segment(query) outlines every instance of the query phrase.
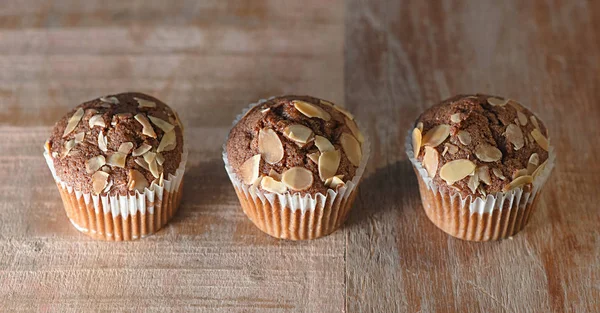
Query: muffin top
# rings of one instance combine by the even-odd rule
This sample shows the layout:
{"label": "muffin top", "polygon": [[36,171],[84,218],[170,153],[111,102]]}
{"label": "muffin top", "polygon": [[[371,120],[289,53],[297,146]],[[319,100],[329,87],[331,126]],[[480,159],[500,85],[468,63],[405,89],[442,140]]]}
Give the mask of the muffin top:
{"label": "muffin top", "polygon": [[63,182],[84,193],[119,195],[133,194],[137,190],[141,192],[153,183],[161,185],[163,180],[175,173],[181,161],[183,148],[183,128],[176,113],[168,106],[156,98],[140,93],[122,93],[92,100],[79,105],[73,109],[55,124],[50,137],[46,143],[46,149],[53,161],[56,174]]}
{"label": "muffin top", "polygon": [[306,194],[326,193],[328,189],[338,189],[353,178],[362,158],[361,144],[365,140],[357,127],[353,116],[343,108],[327,101],[307,96],[284,96],[274,98],[254,107],[231,129],[226,146],[227,160],[240,180],[247,185],[253,185],[265,191],[281,194],[287,192]]}
{"label": "muffin top", "polygon": [[414,154],[424,167],[435,184],[440,188],[457,191],[464,197],[471,195],[484,196],[490,193],[503,192],[519,187],[529,190],[534,177],[538,175],[548,158],[548,139],[546,127],[533,113],[515,101],[487,95],[459,95],[446,100],[428,109],[418,118],[412,134]]}

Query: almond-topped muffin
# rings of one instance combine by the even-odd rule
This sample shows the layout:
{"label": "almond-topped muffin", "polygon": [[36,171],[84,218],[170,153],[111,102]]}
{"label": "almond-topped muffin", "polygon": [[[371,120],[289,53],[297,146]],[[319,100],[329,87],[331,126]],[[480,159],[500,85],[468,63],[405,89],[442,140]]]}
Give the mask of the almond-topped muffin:
{"label": "almond-topped muffin", "polygon": [[[353,115],[343,108],[327,101],[307,96],[284,96],[271,99],[252,107],[234,126],[229,133],[224,156],[226,167],[246,213],[259,228],[271,235],[279,238],[300,239],[312,239],[331,233],[342,224],[352,203],[348,198],[353,198],[356,191],[356,185],[364,168],[366,158],[364,146],[365,138],[359,130]],[[317,225],[308,221],[324,214],[330,217],[329,224]]]}
{"label": "almond-topped muffin", "polygon": [[[46,158],[61,192],[69,218],[77,228],[95,237],[110,240],[130,239],[151,233],[161,227],[176,210],[180,196],[179,189],[185,163],[183,129],[175,112],[160,100],[141,93],[124,93],[102,97],[86,102],[76,107],[56,123],[46,144]],[[130,225],[128,230],[120,229],[119,225],[109,225],[108,220],[115,219],[115,223],[122,224],[118,218],[126,219],[125,223],[133,223],[139,213],[143,219],[135,225]],[[129,199],[137,197],[140,202],[129,205]],[[140,233],[134,234],[130,232],[135,226]],[[154,216],[154,210],[160,210],[161,216]],[[97,214],[103,215],[96,218],[89,218]],[[165,180],[169,185],[165,191]],[[170,203],[164,202],[167,197]]]}
{"label": "almond-topped muffin", "polygon": [[527,223],[533,204],[553,165],[548,165],[551,155],[546,127],[534,114],[516,101],[494,96],[477,94],[455,96],[429,108],[418,118],[412,131],[411,149],[408,153],[418,175],[423,203],[426,213],[435,224],[453,236],[471,240],[486,240],[502,238],[513,235]]}

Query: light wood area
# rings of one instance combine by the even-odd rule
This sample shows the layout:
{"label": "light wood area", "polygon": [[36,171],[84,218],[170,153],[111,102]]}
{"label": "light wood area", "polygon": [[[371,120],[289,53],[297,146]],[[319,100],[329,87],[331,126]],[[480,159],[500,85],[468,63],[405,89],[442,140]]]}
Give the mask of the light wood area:
{"label": "light wood area", "polygon": [[[0,186],[0,311],[15,312],[456,312],[600,312],[600,126],[600,1],[450,1],[282,0],[238,1],[3,0],[0,6],[0,167],[4,179]],[[421,110],[453,93],[491,93],[511,97],[529,106],[547,123],[559,160],[529,225],[512,239],[488,243],[472,243],[450,238],[430,223],[421,207],[417,182],[403,149],[406,133]],[[190,154],[182,206],[170,224],[155,235],[139,241],[115,243],[95,241],[73,229],[65,215],[58,191],[42,156],[42,146],[52,126],[69,108],[92,98],[125,90],[150,93],[176,108],[185,123]],[[243,213],[220,160],[223,141],[235,116],[247,105],[259,99],[282,94],[308,94],[345,104],[357,117],[371,139],[371,160],[347,225],[330,236],[312,241],[296,242],[273,239],[256,228]]]}

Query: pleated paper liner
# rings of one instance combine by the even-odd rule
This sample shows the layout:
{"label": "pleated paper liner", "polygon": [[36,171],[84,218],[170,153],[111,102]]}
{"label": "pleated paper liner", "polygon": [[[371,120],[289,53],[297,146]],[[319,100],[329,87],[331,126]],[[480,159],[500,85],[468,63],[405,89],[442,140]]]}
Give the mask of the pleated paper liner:
{"label": "pleated paper liner", "polygon": [[[314,239],[328,235],[341,227],[347,218],[357,193],[359,184],[367,163],[370,152],[369,139],[365,138],[362,147],[362,159],[354,177],[346,182],[344,186],[336,190],[329,189],[326,194],[304,195],[288,192],[281,194],[268,192],[251,185],[246,185],[238,178],[227,160],[226,143],[223,147],[223,158],[226,170],[233,185],[243,210],[250,220],[261,230],[271,236],[282,239],[299,240]],[[252,104],[236,117],[232,125],[234,125],[252,108],[263,103],[268,100],[262,100]]]}
{"label": "pleated paper liner", "polygon": [[551,146],[546,165],[534,179],[532,189],[527,191],[519,187],[507,192],[499,192],[495,194],[489,194],[486,198],[469,196],[464,198],[457,192],[441,190],[428,175],[427,171],[413,155],[411,135],[407,136],[405,148],[407,155],[413,166],[418,180],[423,207],[429,219],[439,228],[450,235],[460,239],[474,241],[487,241],[507,238],[516,234],[526,226],[536,205],[542,188],[550,175],[555,163],[555,153]]}
{"label": "pleated paper liner", "polygon": [[153,183],[141,193],[136,191],[134,195],[121,196],[93,195],[76,190],[64,182],[56,175],[51,157],[45,151],[44,155],[55,180],[62,199],[66,214],[75,228],[95,239],[111,241],[126,241],[138,239],[150,235],[163,227],[177,211],[181,200],[183,187],[183,179],[188,153],[185,147],[180,164],[174,175],[170,174],[161,187]]}

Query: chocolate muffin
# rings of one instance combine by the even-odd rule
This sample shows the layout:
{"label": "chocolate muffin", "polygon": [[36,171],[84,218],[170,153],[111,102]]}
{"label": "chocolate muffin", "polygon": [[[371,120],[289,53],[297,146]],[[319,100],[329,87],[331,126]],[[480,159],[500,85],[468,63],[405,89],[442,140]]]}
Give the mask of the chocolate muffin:
{"label": "chocolate muffin", "polygon": [[307,96],[283,96],[264,101],[254,106],[236,122],[230,132],[225,146],[224,161],[245,213],[260,229],[274,237],[292,239],[311,239],[330,234],[343,223],[351,206],[368,154],[368,146],[351,113],[331,102]]}
{"label": "chocolate muffin", "polygon": [[554,162],[553,152],[549,145],[547,128],[535,115],[516,101],[494,96],[478,94],[455,96],[429,108],[417,120],[411,135],[411,142],[407,151],[417,174],[424,208],[431,221],[446,232],[458,238],[481,241],[508,237],[520,231],[528,221],[541,187],[548,177]]}
{"label": "chocolate muffin", "polygon": [[177,209],[181,196],[182,179],[186,156],[184,151],[183,128],[176,113],[168,106],[156,98],[140,93],[124,93],[99,98],[81,104],[73,109],[56,123],[45,146],[45,156],[59,188],[68,216],[77,229],[94,237],[107,240],[131,240],[150,234],[164,225]]}

